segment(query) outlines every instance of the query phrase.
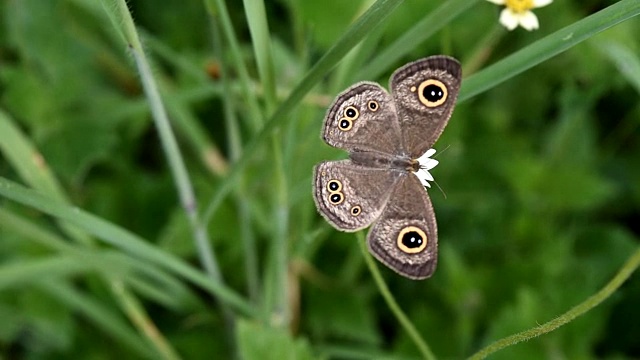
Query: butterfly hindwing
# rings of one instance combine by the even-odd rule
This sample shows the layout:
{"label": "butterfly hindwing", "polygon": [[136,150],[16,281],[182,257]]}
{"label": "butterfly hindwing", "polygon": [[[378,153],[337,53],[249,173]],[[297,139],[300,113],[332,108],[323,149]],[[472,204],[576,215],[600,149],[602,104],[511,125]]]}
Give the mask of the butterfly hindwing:
{"label": "butterfly hindwing", "polygon": [[354,164],[349,160],[323,162],[317,165],[314,171],[314,200],[321,214],[337,229],[345,231],[355,231],[366,227],[379,217],[390,196],[388,189],[392,188],[400,176],[400,172],[383,169],[370,168]]}
{"label": "butterfly hindwing", "polygon": [[395,186],[383,212],[370,231],[367,238],[368,247],[373,255],[386,265],[403,276],[413,279],[423,279],[431,276],[437,266],[437,245],[438,245],[436,220],[430,199],[416,176],[406,172]]}

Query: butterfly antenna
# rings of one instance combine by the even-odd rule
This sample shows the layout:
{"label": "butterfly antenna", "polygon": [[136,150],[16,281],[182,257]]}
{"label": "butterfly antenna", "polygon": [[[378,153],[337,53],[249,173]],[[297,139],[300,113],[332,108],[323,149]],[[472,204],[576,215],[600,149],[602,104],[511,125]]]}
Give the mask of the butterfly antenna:
{"label": "butterfly antenna", "polygon": [[439,184],[434,180],[434,182],[443,195],[445,199],[447,199],[447,195],[446,194]]}
{"label": "butterfly antenna", "polygon": [[445,148],[434,155],[433,158],[435,158],[441,155],[447,150],[449,149],[451,145],[450,144],[445,147]]}

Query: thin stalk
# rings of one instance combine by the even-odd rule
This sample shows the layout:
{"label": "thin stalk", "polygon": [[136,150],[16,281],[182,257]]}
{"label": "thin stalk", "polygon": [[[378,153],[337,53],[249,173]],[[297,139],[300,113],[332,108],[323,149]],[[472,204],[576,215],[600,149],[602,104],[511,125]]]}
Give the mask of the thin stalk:
{"label": "thin stalk", "polygon": [[[280,134],[276,132],[271,135],[272,149],[275,167],[274,196],[273,203],[276,226],[271,248],[274,270],[275,281],[271,282],[276,288],[268,293],[276,297],[267,303],[273,304],[272,313],[276,315],[272,317],[278,322],[274,325],[281,326],[289,323],[288,288],[288,220],[289,216],[288,201],[287,181],[281,145]],[[265,97],[265,105],[266,113],[271,115],[276,107],[277,95],[275,84],[272,51],[269,28],[263,0],[244,0],[244,4],[247,21],[251,35],[255,57]]]}
{"label": "thin stalk", "polygon": [[402,310],[391,293],[383,279],[373,258],[369,253],[367,247],[364,232],[361,231],[356,234],[359,241],[361,251],[366,261],[368,267],[379,290],[394,315],[405,330],[420,352],[424,359],[432,360],[436,359],[425,340],[422,338],[413,324]]}
{"label": "thin stalk", "polygon": [[640,265],[640,248],[638,248],[629,258],[614,277],[598,292],[560,316],[554,319],[536,327],[507,337],[499,340],[493,343],[471,356],[470,359],[483,359],[499,350],[550,332],[570,322],[579,316],[584,314],[611,296],[631,275]]}
{"label": "thin stalk", "polygon": [[[181,204],[187,215],[200,260],[207,273],[213,281],[223,284],[222,276],[219,270],[218,263],[211,245],[205,224],[200,221],[197,211],[197,204],[192,185],[176,140],[174,135],[164,106],[149,64],[145,54],[132,18],[125,0],[117,0],[116,5],[119,16],[122,21],[123,31],[126,41],[132,53],[142,81],[143,88],[147,97],[158,133],[173,176],[175,181]],[[223,311],[231,316],[231,312],[223,304]]]}
{"label": "thin stalk", "polygon": [[[232,164],[241,157],[242,149],[242,142],[238,123],[238,119],[234,110],[235,106],[234,97],[229,79],[229,71],[226,60],[220,56],[220,69],[221,75],[220,79],[223,89],[223,107],[224,117],[229,143],[228,149]],[[250,300],[255,304],[259,302],[260,292],[260,285],[258,267],[257,247],[255,237],[251,226],[241,226],[240,231],[240,236],[242,240],[245,266],[245,275],[248,292]],[[241,178],[234,194],[238,208],[238,213],[239,223],[247,225],[251,223],[250,209],[250,204],[243,190],[246,186],[244,179]],[[216,18],[212,18],[211,24],[212,38],[212,44],[215,54],[223,54],[223,45],[220,33],[218,22]]]}
{"label": "thin stalk", "polygon": [[265,95],[267,114],[271,113],[276,104],[276,96],[275,73],[273,62],[272,50],[270,38],[270,34],[266,12],[263,0],[243,0],[245,10],[245,14],[251,35],[254,53],[263,90]]}
{"label": "thin stalk", "polygon": [[138,330],[145,336],[150,343],[154,346],[161,358],[169,360],[176,360],[181,359],[166,339],[149,318],[140,302],[131,294],[121,281],[113,281],[112,286],[114,293],[120,295],[116,298],[121,302],[121,305]]}
{"label": "thin stalk", "polygon": [[286,176],[284,170],[284,165],[282,155],[282,148],[275,134],[272,142],[275,166],[277,170],[275,172],[277,191],[276,197],[274,202],[275,212],[275,223],[276,229],[272,247],[272,252],[273,260],[271,264],[274,268],[273,274],[276,280],[271,283],[275,288],[271,293],[274,297],[272,313],[276,315],[272,318],[276,320],[274,325],[279,326],[287,326],[291,318],[289,311],[288,261],[288,223],[289,225],[288,192],[286,186]]}
{"label": "thin stalk", "polygon": [[226,4],[224,0],[204,0],[211,17],[214,19],[219,19],[225,39],[228,44],[234,67],[240,78],[241,92],[244,100],[245,108],[248,112],[248,119],[252,129],[255,132],[259,131],[263,123],[263,116],[255,96],[253,94],[251,86],[252,82],[241,52],[239,42],[234,30]]}
{"label": "thin stalk", "polygon": [[490,31],[486,33],[484,37],[478,41],[478,42],[467,58],[462,60],[463,66],[463,74],[467,76],[475,72],[483,66],[491,54],[497,44],[504,36],[507,32],[501,24],[496,23]]}

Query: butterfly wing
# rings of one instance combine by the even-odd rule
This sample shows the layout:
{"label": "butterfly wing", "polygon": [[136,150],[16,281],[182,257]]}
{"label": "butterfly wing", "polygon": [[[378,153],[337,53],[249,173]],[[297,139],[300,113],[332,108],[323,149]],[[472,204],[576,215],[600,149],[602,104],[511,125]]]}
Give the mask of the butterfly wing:
{"label": "butterfly wing", "polygon": [[390,196],[388,189],[392,188],[401,176],[401,172],[384,169],[370,168],[354,164],[349,160],[322,162],[314,168],[314,199],[318,210],[326,219],[330,223],[339,230],[348,231],[356,231],[368,226],[379,217]]}
{"label": "butterfly wing", "polygon": [[445,56],[433,56],[407,64],[393,73],[390,83],[392,95],[397,109],[404,147],[412,158],[417,158],[431,148],[441,134],[451,115],[458,94],[461,81],[461,68],[458,60]]}
{"label": "butterfly wing", "polygon": [[430,199],[416,176],[410,173],[404,173],[397,183],[380,217],[376,222],[369,233],[367,239],[368,246],[372,254],[383,263],[403,276],[413,279],[422,279],[430,277],[435,270],[437,263],[437,245],[438,245],[436,220]]}
{"label": "butterfly wing", "polygon": [[401,150],[401,134],[393,99],[386,90],[378,84],[370,82],[361,82],[352,86],[336,97],[333,104],[329,109],[324,120],[323,138],[329,145],[351,151],[372,151],[390,154],[398,154]]}

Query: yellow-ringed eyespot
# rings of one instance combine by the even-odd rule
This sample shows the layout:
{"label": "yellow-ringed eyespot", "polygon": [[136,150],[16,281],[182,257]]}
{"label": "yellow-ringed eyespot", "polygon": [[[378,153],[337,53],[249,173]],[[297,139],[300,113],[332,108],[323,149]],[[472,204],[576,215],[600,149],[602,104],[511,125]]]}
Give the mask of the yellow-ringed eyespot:
{"label": "yellow-ringed eyespot", "polygon": [[401,251],[405,253],[411,254],[415,254],[421,252],[426,248],[428,241],[427,237],[424,231],[417,227],[413,226],[408,226],[403,229],[399,232],[397,239],[397,244]]}
{"label": "yellow-ringed eyespot", "polygon": [[344,117],[348,119],[353,120],[357,119],[359,115],[359,111],[353,106],[349,106],[345,108],[344,113]]}
{"label": "yellow-ringed eyespot", "polygon": [[339,192],[342,188],[342,184],[339,180],[333,179],[327,183],[327,188],[331,193],[335,192]]}
{"label": "yellow-ringed eyespot", "polygon": [[375,112],[379,109],[379,105],[377,101],[371,100],[370,100],[367,105],[369,109],[370,110],[374,112]]}
{"label": "yellow-ringed eyespot", "polygon": [[358,205],[354,205],[350,210],[350,211],[353,216],[357,216],[360,215],[361,211],[361,207]]}
{"label": "yellow-ringed eyespot", "polygon": [[329,200],[331,204],[336,205],[337,205],[343,202],[344,201],[344,197],[342,193],[340,192],[329,193]]}
{"label": "yellow-ringed eyespot", "polygon": [[448,96],[448,92],[447,88],[444,83],[438,80],[434,79],[429,79],[422,82],[418,87],[418,95],[420,102],[426,106],[431,108],[436,107],[442,104],[446,101]]}
{"label": "yellow-ringed eyespot", "polygon": [[353,125],[353,121],[349,119],[345,118],[341,118],[339,121],[338,125],[339,129],[343,131],[347,131],[351,129]]}

